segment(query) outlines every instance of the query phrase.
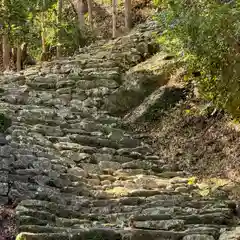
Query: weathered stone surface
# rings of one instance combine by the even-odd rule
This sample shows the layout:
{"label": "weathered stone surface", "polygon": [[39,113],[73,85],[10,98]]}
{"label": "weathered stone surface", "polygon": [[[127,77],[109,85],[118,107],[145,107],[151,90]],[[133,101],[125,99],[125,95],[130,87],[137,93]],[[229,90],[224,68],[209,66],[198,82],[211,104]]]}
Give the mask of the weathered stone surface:
{"label": "weathered stone surface", "polygon": [[82,169],[75,167],[76,168],[72,168],[68,169],[68,173],[74,175],[78,177],[87,177],[87,175],[86,171],[85,171]]}
{"label": "weathered stone surface", "polygon": [[[154,239],[169,240],[209,240],[218,239],[221,230],[233,222],[235,205],[215,198],[204,199],[194,196],[199,187],[195,184],[189,185],[189,179],[184,172],[170,170],[165,161],[156,156],[153,149],[142,141],[143,137],[139,137],[124,128],[122,116],[112,116],[111,113],[122,113],[138,105],[155,90],[160,94],[156,98],[162,103],[157,108],[164,108],[166,97],[158,88],[168,82],[171,70],[178,65],[175,60],[163,53],[152,56],[157,50],[151,31],[158,31],[154,21],[137,28],[127,35],[107,43],[97,43],[83,49],[79,56],[43,64],[23,72],[23,77],[16,75],[1,76],[0,106],[4,114],[13,120],[5,128],[8,141],[0,138],[0,204],[17,204],[16,211],[18,232],[23,232],[19,239],[32,240],[59,240],[64,239],[77,240],[81,239],[142,240]],[[221,234],[221,239],[238,239],[238,229]],[[148,106],[156,106],[147,101],[147,108],[137,113],[133,118],[138,119],[149,111]]]}
{"label": "weathered stone surface", "polygon": [[184,228],[184,221],[182,220],[162,220],[158,221],[144,221],[134,222],[133,224],[135,228],[151,229],[158,230],[170,230],[174,229],[176,230],[180,230]]}
{"label": "weathered stone surface", "polygon": [[7,102],[13,104],[25,104],[27,102],[28,98],[29,90],[27,86],[22,86],[24,87],[19,87],[15,88],[13,87],[4,92],[3,97],[1,99],[5,102]]}
{"label": "weathered stone surface", "polygon": [[183,88],[168,87],[164,86],[156,90],[145,99],[143,103],[139,106],[132,112],[124,117],[125,122],[128,123],[135,123],[139,121],[146,121],[158,119],[161,117],[161,113],[163,114],[165,111],[172,107],[179,101],[185,97],[185,93]]}
{"label": "weathered stone surface", "polygon": [[169,60],[165,60],[167,55],[163,53],[160,53],[145,62],[142,63],[129,70],[124,77],[124,81],[123,85],[109,96],[106,100],[105,106],[107,110],[113,114],[123,114],[135,107],[139,105],[144,99],[146,97],[159,87],[164,85],[168,82],[172,69],[177,66],[174,59]]}
{"label": "weathered stone surface", "polygon": [[183,240],[214,240],[214,237],[213,236],[205,235],[196,234],[192,235],[189,235],[184,237]]}
{"label": "weathered stone surface", "polygon": [[221,234],[219,240],[236,240],[240,238],[240,227],[237,227],[235,228],[230,231],[226,231]]}
{"label": "weathered stone surface", "polygon": [[48,75],[47,78],[43,77],[36,77],[30,80],[30,78],[27,82],[27,85],[34,88],[41,89],[48,89],[55,88],[57,79],[57,76],[55,75]]}
{"label": "weathered stone surface", "polygon": [[9,188],[8,183],[0,183],[0,195],[6,196],[8,194]]}

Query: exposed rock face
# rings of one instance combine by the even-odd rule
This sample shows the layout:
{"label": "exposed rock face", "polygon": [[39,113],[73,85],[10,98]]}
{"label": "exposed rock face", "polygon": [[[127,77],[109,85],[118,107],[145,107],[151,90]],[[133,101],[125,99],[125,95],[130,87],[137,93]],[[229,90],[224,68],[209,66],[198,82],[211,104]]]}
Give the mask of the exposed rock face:
{"label": "exposed rock face", "polygon": [[[211,198],[205,199],[198,194],[198,185],[188,184],[187,173],[174,171],[154,153],[152,149],[133,134],[120,128],[123,118],[110,116],[106,111],[103,99],[112,96],[113,92],[121,88],[124,74],[121,57],[125,58],[128,54],[119,55],[119,52],[111,52],[105,44],[92,49],[73,59],[58,61],[29,69],[22,75],[1,76],[2,97],[0,103],[1,112],[12,119],[11,125],[5,132],[7,141],[0,148],[0,204],[15,203],[18,225],[19,239],[32,240],[88,239],[117,240],[123,239],[200,240],[218,239],[221,229],[231,224],[234,218],[233,212],[235,205],[226,200],[220,200]],[[130,34],[131,42],[142,37],[142,42],[146,41],[141,32],[137,32]],[[128,68],[140,61],[133,59],[128,61]],[[124,43],[125,51],[133,46]],[[117,46],[113,44],[111,49]]]}
{"label": "exposed rock face", "polygon": [[113,92],[106,100],[105,106],[108,111],[113,114],[124,114],[128,111],[137,106],[149,95],[157,89],[162,86],[166,84],[169,80],[171,74],[176,67],[178,63],[176,60],[171,58],[169,59],[167,54],[159,53],[145,61],[139,64],[132,68],[124,74],[122,78],[123,82],[122,86]]}
{"label": "exposed rock face", "polygon": [[170,87],[162,86],[156,90],[145,99],[142,104],[125,116],[124,119],[126,123],[136,123],[139,121],[148,121],[155,120],[161,117],[162,113],[163,113],[169,108],[179,101],[179,100],[183,99],[186,94],[185,93],[185,89],[181,88],[174,87]]}
{"label": "exposed rock face", "polygon": [[220,240],[236,240],[240,238],[240,228],[238,227],[235,228],[230,231],[227,231],[223,233],[222,234],[219,239]]}

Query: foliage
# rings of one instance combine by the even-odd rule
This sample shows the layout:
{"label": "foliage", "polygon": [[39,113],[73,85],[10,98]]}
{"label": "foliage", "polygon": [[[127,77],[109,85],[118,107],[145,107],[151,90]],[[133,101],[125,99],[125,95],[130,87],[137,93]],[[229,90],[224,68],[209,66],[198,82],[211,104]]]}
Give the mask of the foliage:
{"label": "foliage", "polygon": [[224,2],[220,0],[156,0],[155,3],[163,9],[155,16],[161,23],[164,30],[159,39],[160,44],[169,51],[174,52],[185,60],[190,72],[199,70],[202,76],[197,78],[197,84],[202,95],[206,98],[212,101],[219,107],[226,109],[236,116],[240,116],[240,81],[239,83],[240,71],[240,4],[238,1]]}
{"label": "foliage", "polygon": [[[44,28],[46,35],[46,46],[50,52],[52,48],[55,51],[57,45],[61,45],[63,55],[68,55],[73,53],[83,43],[88,35],[85,36],[84,33],[80,32],[78,25],[76,13],[68,1],[64,1],[62,19],[61,23],[58,23],[57,18],[57,4],[58,0],[3,0],[0,5],[0,35],[7,32],[12,46],[16,46],[24,42],[30,43],[28,46],[30,53],[37,58],[39,58],[41,54],[42,48],[41,34]],[[58,37],[60,31],[62,38],[59,41]]]}
{"label": "foliage", "polygon": [[[44,28],[47,34],[46,39],[46,44],[49,49],[55,49],[57,45],[61,45],[62,51],[61,51],[63,55],[68,55],[73,53],[79,46],[82,39],[82,36],[80,32],[74,10],[68,7],[68,2],[67,0],[63,6],[63,11],[62,22],[58,24],[57,17],[57,0],[53,0],[52,2],[45,11],[40,11],[36,16],[34,20],[33,28],[34,30],[32,34],[36,32],[38,33],[35,40],[35,47],[33,44],[31,47],[32,52],[41,47],[41,39],[42,23],[43,19],[42,18],[42,13],[44,16]],[[62,36],[59,43],[58,35],[59,31]]]}

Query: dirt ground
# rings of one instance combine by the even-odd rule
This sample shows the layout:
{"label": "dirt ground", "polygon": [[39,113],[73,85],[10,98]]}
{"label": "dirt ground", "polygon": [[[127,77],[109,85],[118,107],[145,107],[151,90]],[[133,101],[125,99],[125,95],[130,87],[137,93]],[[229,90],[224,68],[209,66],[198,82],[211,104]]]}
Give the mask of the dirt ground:
{"label": "dirt ground", "polygon": [[0,240],[14,240],[16,236],[16,226],[15,213],[14,209],[10,206],[0,206]]}
{"label": "dirt ground", "polygon": [[184,170],[203,181],[207,179],[220,179],[224,183],[221,187],[228,192],[229,197],[235,199],[240,200],[240,125],[226,114],[218,112],[212,115],[204,108],[206,104],[199,100],[193,99],[189,99],[180,103],[174,108],[168,112],[160,119],[155,119],[151,122],[137,124],[134,127],[137,131],[151,135],[147,142],[153,146],[159,156],[169,164],[173,170]]}

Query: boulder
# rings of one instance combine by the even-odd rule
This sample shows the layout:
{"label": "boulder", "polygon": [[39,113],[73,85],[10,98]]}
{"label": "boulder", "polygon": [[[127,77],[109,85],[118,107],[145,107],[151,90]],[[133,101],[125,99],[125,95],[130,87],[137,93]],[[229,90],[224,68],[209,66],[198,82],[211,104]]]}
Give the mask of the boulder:
{"label": "boulder", "polygon": [[165,53],[159,53],[144,62],[135,66],[128,71],[126,73],[123,77],[123,82],[122,86],[112,93],[105,101],[104,107],[113,115],[123,115],[130,110],[137,106],[148,96],[158,88],[166,84],[169,79],[173,69],[175,69],[178,63],[178,61]]}
{"label": "boulder", "polygon": [[157,118],[161,117],[164,112],[173,106],[187,95],[184,93],[186,92],[184,88],[183,88],[163,86],[156,90],[143,101],[144,102],[124,117],[125,122],[128,123],[135,123],[139,121],[146,121],[153,120]]}

